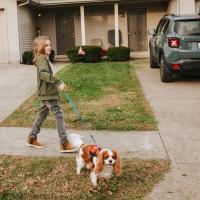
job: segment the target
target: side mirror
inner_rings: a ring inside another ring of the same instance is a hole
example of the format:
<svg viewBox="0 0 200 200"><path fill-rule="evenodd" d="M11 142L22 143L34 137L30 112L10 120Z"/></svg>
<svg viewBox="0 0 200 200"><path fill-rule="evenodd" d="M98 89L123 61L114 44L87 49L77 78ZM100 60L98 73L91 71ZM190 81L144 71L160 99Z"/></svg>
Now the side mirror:
<svg viewBox="0 0 200 200"><path fill-rule="evenodd" d="M155 35L155 29L149 29L148 31L148 35Z"/></svg>

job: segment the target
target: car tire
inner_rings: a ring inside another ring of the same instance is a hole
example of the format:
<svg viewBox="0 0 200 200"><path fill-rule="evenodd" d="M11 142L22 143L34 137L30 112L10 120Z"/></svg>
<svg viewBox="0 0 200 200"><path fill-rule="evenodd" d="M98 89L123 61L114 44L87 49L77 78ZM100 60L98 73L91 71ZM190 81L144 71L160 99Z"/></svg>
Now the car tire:
<svg viewBox="0 0 200 200"><path fill-rule="evenodd" d="M166 63L164 59L164 57L165 56L161 55L160 62L160 78L162 82L172 82L173 81L173 77L172 73L169 73L166 68Z"/></svg>
<svg viewBox="0 0 200 200"><path fill-rule="evenodd" d="M150 49L150 68L158 68L159 66L158 65L154 60Z"/></svg>

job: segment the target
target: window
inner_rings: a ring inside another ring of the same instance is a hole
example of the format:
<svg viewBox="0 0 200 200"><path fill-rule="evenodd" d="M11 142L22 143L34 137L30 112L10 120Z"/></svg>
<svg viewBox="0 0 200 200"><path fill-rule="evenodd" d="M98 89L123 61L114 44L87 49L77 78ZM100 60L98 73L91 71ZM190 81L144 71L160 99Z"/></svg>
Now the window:
<svg viewBox="0 0 200 200"><path fill-rule="evenodd" d="M189 35L200 35L200 20L182 20L180 21L176 21L174 29L174 31L178 34L186 36Z"/></svg>
<svg viewBox="0 0 200 200"><path fill-rule="evenodd" d="M157 35L161 32L163 24L164 24L165 20L163 19L161 19L156 29L156 35Z"/></svg>
<svg viewBox="0 0 200 200"><path fill-rule="evenodd" d="M168 20L166 20L161 31L163 33L165 33L167 31L169 24L170 21Z"/></svg>

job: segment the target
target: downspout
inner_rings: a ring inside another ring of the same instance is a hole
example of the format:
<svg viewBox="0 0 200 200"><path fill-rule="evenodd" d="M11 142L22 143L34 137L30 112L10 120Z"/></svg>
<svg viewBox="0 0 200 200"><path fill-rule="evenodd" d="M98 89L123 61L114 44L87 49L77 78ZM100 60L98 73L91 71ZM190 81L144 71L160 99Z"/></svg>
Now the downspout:
<svg viewBox="0 0 200 200"><path fill-rule="evenodd" d="M27 5L30 3L30 0L27 0L27 1L18 5L18 28L19 42L19 52L20 56L19 54L20 58L20 63L22 63L21 50L21 46L20 31L20 24L19 9L21 7Z"/></svg>
<svg viewBox="0 0 200 200"><path fill-rule="evenodd" d="M179 15L183 14L182 13L182 0L180 0L178 1L179 5Z"/></svg>

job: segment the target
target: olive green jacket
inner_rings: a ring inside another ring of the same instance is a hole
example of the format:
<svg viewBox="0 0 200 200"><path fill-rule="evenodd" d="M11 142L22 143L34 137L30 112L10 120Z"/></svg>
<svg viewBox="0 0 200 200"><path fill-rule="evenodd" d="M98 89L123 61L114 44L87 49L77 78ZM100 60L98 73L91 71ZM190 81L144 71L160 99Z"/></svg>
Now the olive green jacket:
<svg viewBox="0 0 200 200"><path fill-rule="evenodd" d="M57 86L63 81L61 81L54 76L53 77L53 72L49 62L47 58L43 55L40 55L37 61L36 60L37 74L37 92L40 100L56 100L60 98L59 92L57 88Z"/></svg>

